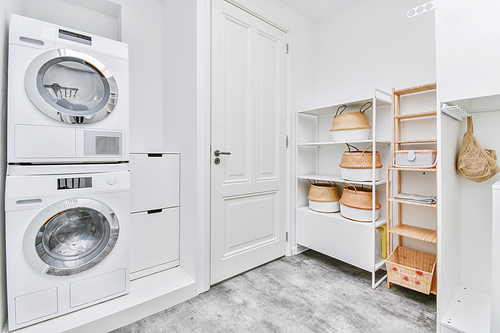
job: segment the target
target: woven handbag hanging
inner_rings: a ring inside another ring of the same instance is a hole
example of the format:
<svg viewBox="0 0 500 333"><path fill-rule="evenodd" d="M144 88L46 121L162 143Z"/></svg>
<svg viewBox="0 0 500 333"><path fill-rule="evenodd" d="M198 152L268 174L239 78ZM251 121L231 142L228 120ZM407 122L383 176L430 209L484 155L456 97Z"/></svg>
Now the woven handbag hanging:
<svg viewBox="0 0 500 333"><path fill-rule="evenodd" d="M467 131L464 135L462 144L457 163L457 171L464 177L469 180L474 181L479 183L488 180L500 171L496 161L497 161L496 150L483 149L480 145L473 133L473 126L472 117L467 117Z"/></svg>

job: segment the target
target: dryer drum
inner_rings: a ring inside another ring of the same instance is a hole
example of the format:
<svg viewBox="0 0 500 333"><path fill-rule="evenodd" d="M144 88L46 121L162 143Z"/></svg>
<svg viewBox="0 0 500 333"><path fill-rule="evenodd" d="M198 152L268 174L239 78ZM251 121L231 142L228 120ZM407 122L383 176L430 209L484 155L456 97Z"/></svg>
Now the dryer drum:
<svg viewBox="0 0 500 333"><path fill-rule="evenodd" d="M117 104L118 92L116 81L110 71L96 59L84 53L68 49L59 49L46 52L38 56L28 67L25 77L25 86L27 94L34 105L43 113L53 119L64 123L77 124L90 123L102 120L112 112Z"/></svg>

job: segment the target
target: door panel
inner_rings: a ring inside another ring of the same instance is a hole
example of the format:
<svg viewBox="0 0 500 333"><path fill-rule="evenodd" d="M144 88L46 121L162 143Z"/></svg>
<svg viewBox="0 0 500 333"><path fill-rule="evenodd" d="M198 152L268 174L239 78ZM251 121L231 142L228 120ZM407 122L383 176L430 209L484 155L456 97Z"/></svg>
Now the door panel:
<svg viewBox="0 0 500 333"><path fill-rule="evenodd" d="M258 36L258 65L258 120L259 125L257 135L259 143L258 160L258 180L273 178L277 179L278 155L278 139L277 134L279 133L278 122L278 116L280 115L275 112L279 107L278 103L279 99L279 62L277 61L279 52L279 40L259 31Z"/></svg>
<svg viewBox="0 0 500 333"><path fill-rule="evenodd" d="M277 240L278 227L277 222L278 201L276 192L270 193L227 198L224 199L224 252L223 257L226 258L256 246L261 246Z"/></svg>
<svg viewBox="0 0 500 333"><path fill-rule="evenodd" d="M223 57L225 66L224 71L224 105L221 120L224 125L222 134L224 138L224 148L233 153L231 159L227 159L223 165L224 171L224 182L234 182L249 181L250 177L249 173L250 169L250 142L249 138L250 128L250 69L249 58L250 36L249 26L231 17L224 17L224 36ZM238 77L233 74L238 72ZM233 111L238 109L238 113Z"/></svg>
<svg viewBox="0 0 500 333"><path fill-rule="evenodd" d="M219 156L220 163L216 165L212 154L211 184L211 284L215 283L285 255L286 249L285 236L286 190L285 185L287 85L286 33L244 10L222 0L213 0L212 106L212 153L217 150L232 154Z"/></svg>

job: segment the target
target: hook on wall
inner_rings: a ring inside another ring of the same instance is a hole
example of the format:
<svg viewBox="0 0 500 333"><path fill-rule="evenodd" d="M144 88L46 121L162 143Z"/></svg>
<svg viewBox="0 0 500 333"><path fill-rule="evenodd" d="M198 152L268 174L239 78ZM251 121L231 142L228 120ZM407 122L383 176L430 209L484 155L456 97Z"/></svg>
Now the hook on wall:
<svg viewBox="0 0 500 333"><path fill-rule="evenodd" d="M424 4L411 9L407 12L407 17L410 18L417 16L434 9L437 7L435 1L431 1Z"/></svg>

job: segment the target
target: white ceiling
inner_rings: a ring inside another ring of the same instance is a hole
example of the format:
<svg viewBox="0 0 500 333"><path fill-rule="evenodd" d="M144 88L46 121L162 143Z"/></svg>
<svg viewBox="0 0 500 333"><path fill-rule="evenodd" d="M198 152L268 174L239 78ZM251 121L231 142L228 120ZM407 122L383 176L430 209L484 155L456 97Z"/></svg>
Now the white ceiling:
<svg viewBox="0 0 500 333"><path fill-rule="evenodd" d="M342 11L364 0L278 0L283 3L317 24L326 19L341 12Z"/></svg>

